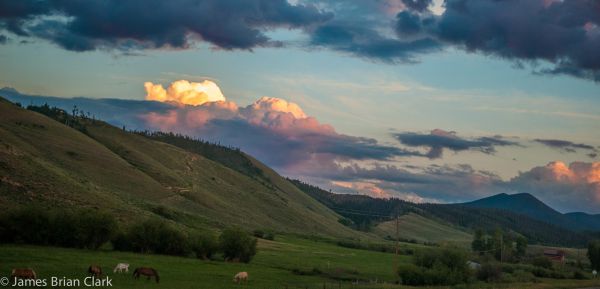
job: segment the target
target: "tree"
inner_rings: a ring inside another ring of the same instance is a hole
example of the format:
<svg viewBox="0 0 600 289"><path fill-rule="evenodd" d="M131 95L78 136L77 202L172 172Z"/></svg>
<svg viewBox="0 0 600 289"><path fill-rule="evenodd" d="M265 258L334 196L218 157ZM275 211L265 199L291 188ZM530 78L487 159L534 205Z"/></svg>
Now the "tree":
<svg viewBox="0 0 600 289"><path fill-rule="evenodd" d="M221 248L224 258L228 261L240 261L246 263L248 263L256 253L257 239L251 236L247 233L241 230L237 229L227 229L220 235L219 240L219 244Z"/></svg>
<svg viewBox="0 0 600 289"><path fill-rule="evenodd" d="M484 236L483 230L479 229L478 228L475 232L474 238L471 245L473 251L481 252L486 250L486 246Z"/></svg>
<svg viewBox="0 0 600 289"><path fill-rule="evenodd" d="M517 257L521 257L525 256L526 251L528 244L528 243L527 239L523 236L518 236L516 239L516 246L515 248Z"/></svg>
<svg viewBox="0 0 600 289"><path fill-rule="evenodd" d="M595 240L590 242L588 246L588 250L587 254L591 264L593 270L600 270L600 240Z"/></svg>

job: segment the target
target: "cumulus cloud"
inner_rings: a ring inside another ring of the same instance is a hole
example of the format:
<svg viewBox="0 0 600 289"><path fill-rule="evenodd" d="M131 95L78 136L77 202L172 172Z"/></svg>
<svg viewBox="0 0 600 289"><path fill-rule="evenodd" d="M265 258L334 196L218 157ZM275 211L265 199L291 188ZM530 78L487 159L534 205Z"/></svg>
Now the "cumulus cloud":
<svg viewBox="0 0 600 289"><path fill-rule="evenodd" d="M422 154L392 146L381 145L374 139L340 134L330 125L320 123L316 118L309 116L296 104L279 98L263 97L246 106L239 107L234 103L225 100L215 83L208 82L219 97L206 97L206 84L202 85L202 92L197 89L188 89L195 84L175 85L178 81L169 86L167 90L150 83L145 84L149 95L156 96L151 99L173 104L170 109L140 114L140 118L144 120L148 128L178 132L201 137L208 140L239 147L278 169L284 169L293 166L300 166L309 160L362 160L367 159L388 160L401 156L422 156ZM187 99L200 100L192 102ZM181 86L185 89L174 89Z"/></svg>
<svg viewBox="0 0 600 289"><path fill-rule="evenodd" d="M535 167L528 171L521 173L506 184L509 188L515 191L532 193L540 198L552 206L562 211L581 210L594 213L600 213L600 162L573 162L569 164L559 161L553 161L544 166Z"/></svg>
<svg viewBox="0 0 600 289"><path fill-rule="evenodd" d="M488 154L496 153L495 146L515 146L520 144L512 141L505 140L498 136L490 137L482 137L471 139L461 138L457 136L456 132L439 129L434 129L429 134L425 134L410 132L400 133L394 134L398 141L404 145L411 147L429 147L428 157L433 159L436 158L441 158L443 154L443 149L448 149L456 152L470 150L476 150Z"/></svg>
<svg viewBox="0 0 600 289"><path fill-rule="evenodd" d="M190 82L186 80L179 80L170 84L168 88L165 90L162 85L149 82L143 83L146 91L146 100L149 100L163 102L173 102L190 105L200 105L209 102L225 101L225 98L217 84L209 80L205 80L201 82Z"/></svg>
<svg viewBox="0 0 600 289"><path fill-rule="evenodd" d="M598 151L594 146L586 144L580 143L574 143L570 141L565 140L551 139L534 139L535 142L540 143L551 148L558 149L567 152L574 153L578 150L585 150L589 151L588 156L594 158Z"/></svg>

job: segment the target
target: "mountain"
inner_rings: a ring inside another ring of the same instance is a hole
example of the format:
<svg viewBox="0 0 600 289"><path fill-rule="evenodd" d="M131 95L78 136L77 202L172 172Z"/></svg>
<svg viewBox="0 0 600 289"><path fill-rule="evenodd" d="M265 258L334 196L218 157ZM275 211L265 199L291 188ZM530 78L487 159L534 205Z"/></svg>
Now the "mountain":
<svg viewBox="0 0 600 289"><path fill-rule="evenodd" d="M510 211L516 213L525 215L535 219L566 228L571 230L582 231L593 231L600 230L600 215L591 215L584 213L575 213L563 214L555 210L536 198L532 195L527 193L522 193L509 195L504 193L462 204L464 206L480 208L490 208Z"/></svg>
<svg viewBox="0 0 600 289"><path fill-rule="evenodd" d="M427 231L435 227L442 228L462 228L461 231L473 231L477 229L492 231L497 228L518 233L525 236L532 244L536 243L549 245L580 246L586 244L592 237L590 233L580 232L509 210L490 207L484 207L468 206L464 204L416 204L397 199L382 199L361 195L339 194L332 193L311 185L295 180L290 180L298 187L344 217L352 221L351 224L361 229L377 229L384 229L389 236L390 228L390 221L398 214L402 216L413 215L410 219L415 220L414 214L421 216L419 222L424 227L417 230L410 229L410 233L421 238L427 235ZM544 208L541 204L537 203L538 208ZM525 195L522 199L529 199ZM436 236L437 240L443 240ZM482 202L487 204L487 200Z"/></svg>
<svg viewBox="0 0 600 289"><path fill-rule="evenodd" d="M263 229L287 232L343 237L353 237L359 233L338 223L340 216L299 189L263 164L235 149L213 145L212 150L221 152L206 158L207 149L195 149L212 145L197 140L173 141L184 137L173 135L168 138L173 144L139 133L129 132L100 121L81 116L74 117L64 111L46 106L23 108L0 98L0 210L18 206L33 204L49 207L101 209L112 213L125 223L148 217L161 218L187 229L217 229L230 226L237 226L247 229Z"/></svg>

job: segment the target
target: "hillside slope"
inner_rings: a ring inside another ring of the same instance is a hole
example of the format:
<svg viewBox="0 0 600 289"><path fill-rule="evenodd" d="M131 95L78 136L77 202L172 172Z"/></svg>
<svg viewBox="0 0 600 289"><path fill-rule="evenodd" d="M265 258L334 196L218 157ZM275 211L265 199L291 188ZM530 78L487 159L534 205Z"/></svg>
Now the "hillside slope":
<svg viewBox="0 0 600 289"><path fill-rule="evenodd" d="M98 208L113 212L126 222L146 216L158 216L192 228L219 228L230 226L342 237L353 236L357 233L337 222L339 216L323 205L311 198L275 173L254 159L249 159L268 177L268 181L256 179L184 149L116 128L100 121L79 118L80 126L76 129L41 114L20 108L0 98L0 208L33 203L45 206L80 207Z"/></svg>
<svg viewBox="0 0 600 289"><path fill-rule="evenodd" d="M409 213L399 217L398 224L398 235L400 239L411 240L415 240L419 242L448 243L454 243L463 245L471 242L473 238L472 235L453 227L422 216L414 213ZM378 224L376 228L380 231L383 237L389 236L393 238L396 232L396 220L392 220Z"/></svg>

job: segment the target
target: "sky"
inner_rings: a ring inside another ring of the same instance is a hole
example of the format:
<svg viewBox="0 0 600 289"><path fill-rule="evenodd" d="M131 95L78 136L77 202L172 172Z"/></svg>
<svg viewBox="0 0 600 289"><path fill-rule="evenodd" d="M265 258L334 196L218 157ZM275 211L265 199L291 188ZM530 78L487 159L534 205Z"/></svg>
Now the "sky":
<svg viewBox="0 0 600 289"><path fill-rule="evenodd" d="M138 1L96 0L83 2L52 0L0 1L0 88L0 95L25 103L48 103L66 108L75 105L121 127L173 131L242 148L281 173L341 193L357 193L380 197L395 197L415 202L463 202L499 193L528 192L562 212L581 211L600 214L600 2L592 0L563 1L557 0L435 0L320 1L316 0L208 0Z"/></svg>

